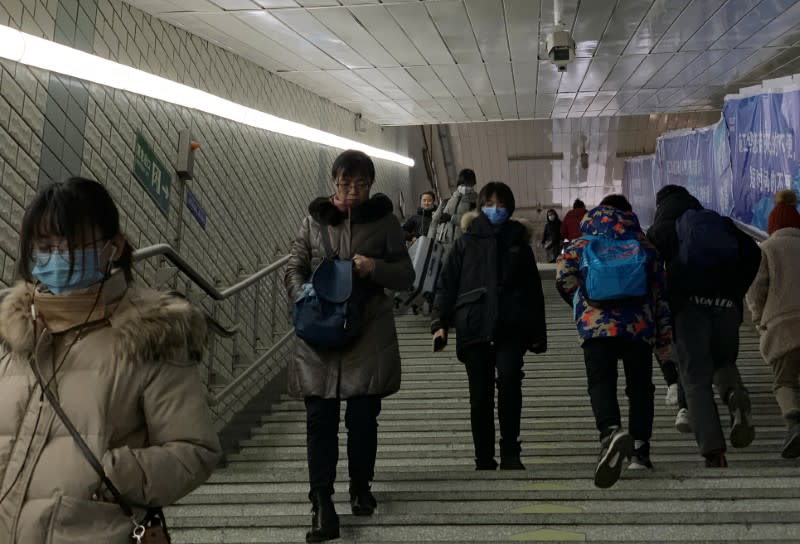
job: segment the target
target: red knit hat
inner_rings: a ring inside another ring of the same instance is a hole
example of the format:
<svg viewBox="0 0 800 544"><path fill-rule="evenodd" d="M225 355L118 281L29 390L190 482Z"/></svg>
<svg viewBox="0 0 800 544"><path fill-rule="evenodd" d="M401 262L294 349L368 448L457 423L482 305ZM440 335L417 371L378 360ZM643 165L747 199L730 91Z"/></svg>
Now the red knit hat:
<svg viewBox="0 0 800 544"><path fill-rule="evenodd" d="M796 210L797 202L797 196L791 189L785 189L775 194L775 206L769 215L768 220L768 234L771 235L776 231L783 228L800 228L800 213Z"/></svg>

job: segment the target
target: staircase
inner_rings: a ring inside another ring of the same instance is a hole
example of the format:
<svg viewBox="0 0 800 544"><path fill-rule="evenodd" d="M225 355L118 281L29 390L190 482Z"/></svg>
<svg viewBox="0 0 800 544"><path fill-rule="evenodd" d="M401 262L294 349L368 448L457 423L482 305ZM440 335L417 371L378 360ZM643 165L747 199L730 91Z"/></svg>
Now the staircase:
<svg viewBox="0 0 800 544"><path fill-rule="evenodd" d="M455 542L617 542L678 541L727 542L738 541L799 543L800 539L800 462L782 460L779 453L785 428L771 390L771 372L758 353L758 339L751 325L743 325L739 368L752 395L757 438L748 449L729 451L730 469L705 470L692 435L680 435L673 426L676 407L664 406L664 383L655 367L656 413L652 452L656 471L625 471L613 489L599 490L591 483L599 446L588 396L582 355L568 307L558 297L551 277L544 281L549 332L549 352L542 356L526 356L522 426L524 472L475 472L469 424L469 408L466 375L450 344L444 353L432 355L428 321L420 316L399 316L397 323L404 366L402 391L386 400L379 421L379 450L374 491L380 507L372 518L355 518L349 511L343 423L337 492L334 498L342 523L342 542L374 543ZM230 466L217 472L208 483L167 511L176 544L303 542L310 519L307 484L304 410L302 402L284 398L253 432L239 453L229 457ZM622 374L619 389L623 414L627 413Z"/></svg>

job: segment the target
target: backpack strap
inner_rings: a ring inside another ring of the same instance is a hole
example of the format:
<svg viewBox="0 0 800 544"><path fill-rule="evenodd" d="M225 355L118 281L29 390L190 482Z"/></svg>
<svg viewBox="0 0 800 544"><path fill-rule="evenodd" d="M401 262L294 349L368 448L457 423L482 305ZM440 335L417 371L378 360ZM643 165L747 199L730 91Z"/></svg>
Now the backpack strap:
<svg viewBox="0 0 800 544"><path fill-rule="evenodd" d="M332 244L329 231L327 226L319 222L320 228L320 233L321 239L325 253L325 257L332 260L335 256L332 248Z"/></svg>

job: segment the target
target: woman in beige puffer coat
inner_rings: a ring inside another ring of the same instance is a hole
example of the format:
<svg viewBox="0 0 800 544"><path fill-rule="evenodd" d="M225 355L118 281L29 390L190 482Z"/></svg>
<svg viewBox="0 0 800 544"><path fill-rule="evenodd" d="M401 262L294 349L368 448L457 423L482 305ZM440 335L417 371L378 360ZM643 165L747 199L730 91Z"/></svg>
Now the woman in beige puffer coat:
<svg viewBox="0 0 800 544"><path fill-rule="evenodd" d="M148 507L168 506L206 480L222 454L197 368L204 346L206 329L204 316L183 299L134 286L130 281L131 249L120 233L118 212L106 190L96 182L74 178L47 188L29 206L22 228L19 274L25 280L3 294L0 309L0 542L7 544L129 544L133 528L42 393L31 365L35 365L64 411L140 521Z"/></svg>

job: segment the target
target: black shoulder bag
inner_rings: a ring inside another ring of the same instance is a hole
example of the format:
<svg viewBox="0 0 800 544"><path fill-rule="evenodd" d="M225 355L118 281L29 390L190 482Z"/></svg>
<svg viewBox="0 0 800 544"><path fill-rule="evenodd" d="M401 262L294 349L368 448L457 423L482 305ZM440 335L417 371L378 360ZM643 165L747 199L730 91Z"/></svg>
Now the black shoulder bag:
<svg viewBox="0 0 800 544"><path fill-rule="evenodd" d="M130 543L135 544L170 544L171 542L162 508L149 508L143 520L137 520L132 507L121 495L119 491L106 474L101 463L93 453L63 410L38 369L35 361L31 358L30 364L42 392L63 424L71 435L75 443L83 455L101 479L103 483L112 495L126 517L130 519L133 526Z"/></svg>

